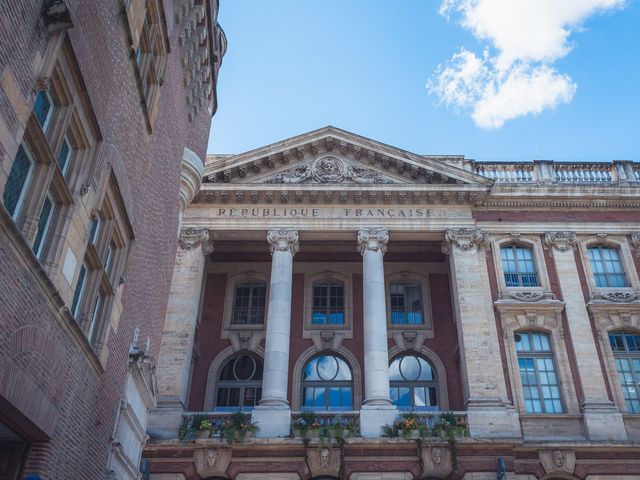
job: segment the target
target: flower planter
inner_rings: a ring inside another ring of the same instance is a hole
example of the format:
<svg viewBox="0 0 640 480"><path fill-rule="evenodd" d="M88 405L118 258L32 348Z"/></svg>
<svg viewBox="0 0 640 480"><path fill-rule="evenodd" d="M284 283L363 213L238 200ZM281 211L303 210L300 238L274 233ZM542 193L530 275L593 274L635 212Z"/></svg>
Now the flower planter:
<svg viewBox="0 0 640 480"><path fill-rule="evenodd" d="M198 430L197 433L197 438L209 438L211 433L210 430Z"/></svg>

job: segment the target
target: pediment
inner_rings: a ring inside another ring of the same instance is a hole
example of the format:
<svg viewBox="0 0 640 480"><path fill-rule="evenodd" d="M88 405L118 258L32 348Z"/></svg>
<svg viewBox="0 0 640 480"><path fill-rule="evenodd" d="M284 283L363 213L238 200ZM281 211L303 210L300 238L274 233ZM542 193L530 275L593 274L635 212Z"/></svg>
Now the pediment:
<svg viewBox="0 0 640 480"><path fill-rule="evenodd" d="M419 155L332 127L325 127L290 139L236 155L208 156L204 175L206 183L259 184L331 184L350 185L415 184L492 185L492 180L451 164L456 161L463 166L464 157L440 157Z"/></svg>

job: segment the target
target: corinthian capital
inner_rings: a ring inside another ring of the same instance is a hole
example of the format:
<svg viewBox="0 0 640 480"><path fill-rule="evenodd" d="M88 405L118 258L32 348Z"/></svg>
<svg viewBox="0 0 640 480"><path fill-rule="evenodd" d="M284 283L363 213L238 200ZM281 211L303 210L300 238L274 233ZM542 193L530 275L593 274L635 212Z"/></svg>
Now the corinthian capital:
<svg viewBox="0 0 640 480"><path fill-rule="evenodd" d="M180 230L178 240L178 244L181 249L188 250L192 250L201 245L203 246L203 253L206 254L213 252L213 246L209 239L209 231L206 229L199 229L188 227Z"/></svg>
<svg viewBox="0 0 640 480"><path fill-rule="evenodd" d="M478 228L460 228L458 229L449 229L445 231L445 238L442 247L442 252L448 255L453 247L456 247L464 252L475 248L478 250L485 248L489 243L489 235Z"/></svg>
<svg viewBox="0 0 640 480"><path fill-rule="evenodd" d="M370 228L358 230L358 247L362 255L366 251L364 250L379 251L383 254L386 253L389 236L388 230L383 228Z"/></svg>
<svg viewBox="0 0 640 480"><path fill-rule="evenodd" d="M299 249L298 234L297 230L284 228L280 228L278 229L273 229L268 231L267 238L272 255L275 251L289 251L293 256Z"/></svg>
<svg viewBox="0 0 640 480"><path fill-rule="evenodd" d="M548 247L552 247L557 250L563 252L568 250L572 248L577 242L576 234L572 232L546 232L544 238L544 244Z"/></svg>

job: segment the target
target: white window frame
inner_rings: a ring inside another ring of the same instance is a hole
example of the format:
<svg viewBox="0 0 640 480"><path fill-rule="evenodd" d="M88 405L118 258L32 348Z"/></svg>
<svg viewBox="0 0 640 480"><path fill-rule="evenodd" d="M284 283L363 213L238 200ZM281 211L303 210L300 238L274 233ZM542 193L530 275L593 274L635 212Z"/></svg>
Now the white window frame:
<svg viewBox="0 0 640 480"><path fill-rule="evenodd" d="M496 273L498 289L501 296L508 296L510 292L548 292L551 290L544 254L541 238L535 235L508 234L501 237L497 237L492 240L491 245L494 263L494 269ZM502 259L501 248L510 245L520 246L531 249L538 282L538 286L533 287L511 286L506 285Z"/></svg>
<svg viewBox="0 0 640 480"><path fill-rule="evenodd" d="M425 333L426 338L434 338L433 316L431 309L431 302L428 272L420 273L413 271L399 271L385 276L385 296L387 329L389 338L399 331L420 331ZM391 284L410 284L419 286L421 295L423 322L422 324L408 324L410 323L394 324L391 321Z"/></svg>
<svg viewBox="0 0 640 480"><path fill-rule="evenodd" d="M331 270L326 270L319 272L309 273L305 275L303 338L307 339L317 337L320 332L327 331L336 332L338 331L342 333L341 338L352 338L353 312L352 273L341 273ZM331 284L329 283L342 284L343 288L344 324L316 324L312 323L312 319L314 306L314 286L317 284Z"/></svg>
<svg viewBox="0 0 640 480"><path fill-rule="evenodd" d="M626 292L640 291L640 283L631 252L630 246L625 235L601 235L597 236L581 237L578 244L579 251L590 294L599 293ZM592 246L603 246L617 249L628 285L625 287L597 287L595 283L595 279L588 253L588 248Z"/></svg>

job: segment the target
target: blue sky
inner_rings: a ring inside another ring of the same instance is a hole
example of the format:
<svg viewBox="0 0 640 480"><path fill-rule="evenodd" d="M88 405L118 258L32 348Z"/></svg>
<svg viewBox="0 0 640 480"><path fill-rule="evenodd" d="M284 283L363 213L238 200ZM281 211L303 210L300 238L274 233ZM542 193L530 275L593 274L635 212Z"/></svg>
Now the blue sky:
<svg viewBox="0 0 640 480"><path fill-rule="evenodd" d="M230 42L218 83L219 109L213 119L209 153L239 153L330 124L419 154L462 154L478 160L530 160L535 158L579 161L640 160L640 6L638 0L562 0L582 9L550 14L515 53L508 51L513 32L523 39L515 19L497 25L479 9L469 10L469 5L498 3L502 0L449 0L448 19L437 11L441 4L434 0L221 0L219 20ZM521 98L522 81L515 102L507 98L483 119L474 113L492 87L502 88L515 70L523 80L539 79L540 68L550 75L526 89L542 97L532 105L510 107ZM440 85L466 72L446 98L426 88L427 81ZM482 66L483 75L467 75L469 58ZM564 42L555 42L554 35L562 25L569 34ZM552 38L543 52L529 52L527 45L543 45ZM592 11L582 8L586 1L596 5ZM618 4L611 8L597 8L598 4ZM461 63L461 48L470 55ZM537 10L544 0L528 4ZM525 112L538 107L542 110L536 115ZM448 67L449 77L438 77ZM511 56L505 68L502 59Z"/></svg>

